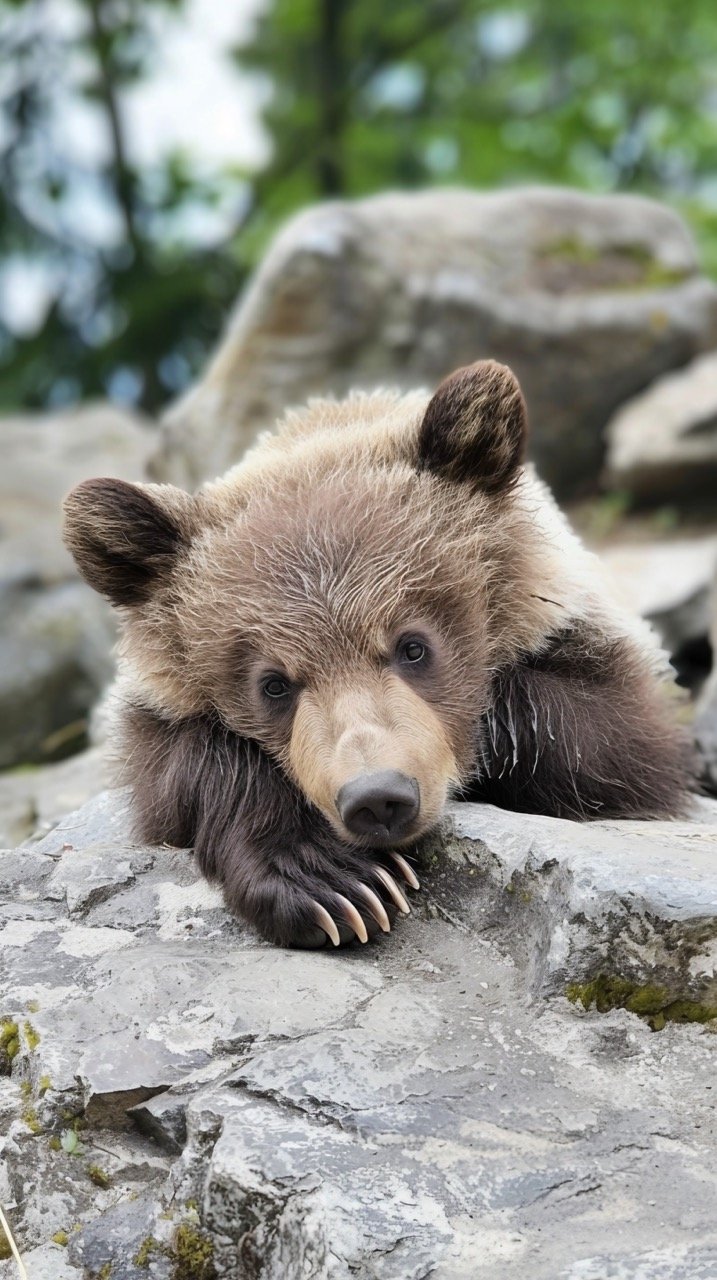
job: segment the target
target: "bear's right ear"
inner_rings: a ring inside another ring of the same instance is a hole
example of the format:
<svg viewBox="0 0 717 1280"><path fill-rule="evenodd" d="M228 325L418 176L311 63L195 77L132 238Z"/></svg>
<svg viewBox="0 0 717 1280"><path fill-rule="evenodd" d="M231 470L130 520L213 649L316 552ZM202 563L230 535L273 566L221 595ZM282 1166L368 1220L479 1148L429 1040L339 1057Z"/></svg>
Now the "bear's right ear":
<svg viewBox="0 0 717 1280"><path fill-rule="evenodd" d="M527 417L524 399L517 379L509 368L492 360L485 360L458 370L441 383L429 403L419 429L417 445L419 470L431 470L449 480L467 483L476 489L495 494L508 488L517 477L524 456L527 434Z"/></svg>
<svg viewBox="0 0 717 1280"><path fill-rule="evenodd" d="M170 485L135 485L112 477L86 480L76 486L65 499L63 538L86 582L116 605L137 605L148 600L156 586L168 576L181 550L189 545L191 534L191 513L194 501L190 495Z"/></svg>

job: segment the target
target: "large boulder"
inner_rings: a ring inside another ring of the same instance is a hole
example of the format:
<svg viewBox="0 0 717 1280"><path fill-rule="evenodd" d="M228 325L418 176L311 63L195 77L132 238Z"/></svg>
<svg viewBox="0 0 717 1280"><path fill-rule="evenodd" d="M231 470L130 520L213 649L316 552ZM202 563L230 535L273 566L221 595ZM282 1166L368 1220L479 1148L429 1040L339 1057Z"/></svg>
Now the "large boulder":
<svg viewBox="0 0 717 1280"><path fill-rule="evenodd" d="M714 504L717 493L717 354L713 353L694 360L686 368L662 378L619 410L608 427L607 479L612 486L625 489L642 502L679 501L708 501Z"/></svg>
<svg viewBox="0 0 717 1280"><path fill-rule="evenodd" d="M152 464L153 475L191 488L235 462L261 429L270 427L282 410L311 396L388 383L403 388L430 387L457 366L488 355L510 363L522 381L531 410L534 455L544 476L562 496L594 485L602 464L604 426L617 408L664 372L681 365L717 342L717 286L701 276L691 235L675 212L648 199L629 196L593 196L570 190L537 187L485 194L456 189L387 195L318 206L292 219L270 248L202 381L166 415L161 446Z"/></svg>
<svg viewBox="0 0 717 1280"><path fill-rule="evenodd" d="M717 1230L708 1187L717 1179L712 1092L717 1001L717 805L702 801L684 822L570 822L501 812L488 806L452 805L442 831L424 851L425 886L412 897L413 914L379 942L340 953L293 952L268 946L230 917L185 850L139 847L128 838L126 793L100 795L42 839L0 856L0 1201L10 1216L30 1276L49 1280L180 1280L369 1279L530 1280L708 1280L717 1268ZM16 1280L14 1262L0 1262L0 1280Z"/></svg>
<svg viewBox="0 0 717 1280"><path fill-rule="evenodd" d="M130 480L142 480L155 437L140 418L110 405L92 404L58 413L19 416L2 420L3 465L0 471L0 769L22 762L50 760L82 740L87 713L111 674L114 629L109 608L79 580L60 536L62 498L75 483L94 475L111 475Z"/></svg>
<svg viewBox="0 0 717 1280"><path fill-rule="evenodd" d="M710 668L712 658L710 636L714 606L712 585L717 565L717 534L703 534L647 543L623 543L604 548L600 556L608 567L626 607L639 614L652 624L684 683L698 693Z"/></svg>
<svg viewBox="0 0 717 1280"><path fill-rule="evenodd" d="M702 768L702 782L707 790L717 796L717 566L716 566L710 598L710 622L709 637L713 663L712 671L698 703L695 725L695 735Z"/></svg>

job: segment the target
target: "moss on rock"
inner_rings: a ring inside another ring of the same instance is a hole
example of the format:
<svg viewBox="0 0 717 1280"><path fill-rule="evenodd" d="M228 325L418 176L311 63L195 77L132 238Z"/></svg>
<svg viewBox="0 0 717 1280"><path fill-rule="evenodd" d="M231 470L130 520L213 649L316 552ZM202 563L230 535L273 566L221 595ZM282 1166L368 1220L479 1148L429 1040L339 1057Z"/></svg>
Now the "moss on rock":
<svg viewBox="0 0 717 1280"><path fill-rule="evenodd" d="M23 1023L23 1029L28 1049L32 1052L37 1048L40 1042L40 1036L28 1019Z"/></svg>
<svg viewBox="0 0 717 1280"><path fill-rule="evenodd" d="M9 1018L0 1018L0 1074L10 1074L13 1060L19 1051L19 1028L17 1022Z"/></svg>
<svg viewBox="0 0 717 1280"><path fill-rule="evenodd" d="M103 1189L108 1189L112 1183L112 1179L110 1174L98 1165L92 1164L88 1166L87 1172L90 1179L95 1185Z"/></svg>
<svg viewBox="0 0 717 1280"><path fill-rule="evenodd" d="M596 291L635 291L670 287L684 282L691 274L686 269L672 267L661 261L645 246L633 243L599 245L568 235L543 247L540 258L545 267L556 269L577 287L583 284Z"/></svg>
<svg viewBox="0 0 717 1280"><path fill-rule="evenodd" d="M216 1273L214 1262L214 1246L210 1238L195 1226L186 1223L179 1226L176 1231L171 1252L174 1259L173 1280L214 1280Z"/></svg>
<svg viewBox="0 0 717 1280"><path fill-rule="evenodd" d="M148 1269L150 1263L152 1258L155 1254L163 1252L163 1245L151 1235L146 1237L140 1244L138 1250L133 1259L134 1265L143 1269Z"/></svg>
<svg viewBox="0 0 717 1280"><path fill-rule="evenodd" d="M600 974L586 983L570 983L566 989L566 997L573 1003L580 1003L585 1010L595 1007L598 1012L604 1013L616 1008L623 1008L644 1019L653 1031L662 1031L668 1022L683 1023L687 1022L708 1023L717 1018L717 1006L687 998L676 998L666 987L655 984L639 984L618 975Z"/></svg>

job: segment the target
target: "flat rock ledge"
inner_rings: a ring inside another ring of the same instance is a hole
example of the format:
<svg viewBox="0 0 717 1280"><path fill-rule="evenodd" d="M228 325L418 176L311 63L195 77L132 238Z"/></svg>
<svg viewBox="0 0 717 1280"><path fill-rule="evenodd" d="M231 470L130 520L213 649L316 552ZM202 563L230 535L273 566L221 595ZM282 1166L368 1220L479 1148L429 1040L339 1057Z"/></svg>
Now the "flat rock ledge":
<svg viewBox="0 0 717 1280"><path fill-rule="evenodd" d="M0 1193L33 1280L210 1280L215 1277L261 1280L481 1280L698 1280L717 1275L717 1232L711 1192L717 1173L714 1102L717 1011L717 802L696 801L693 818L679 823L600 822L584 826L458 804L421 852L424 871L411 916L378 943L337 952L301 953L270 948L224 911L220 895L199 877L189 852L134 846L128 838L127 794L116 790L97 797L41 838L0 855ZM0 1264L1 1280L17 1275L10 1258Z"/></svg>

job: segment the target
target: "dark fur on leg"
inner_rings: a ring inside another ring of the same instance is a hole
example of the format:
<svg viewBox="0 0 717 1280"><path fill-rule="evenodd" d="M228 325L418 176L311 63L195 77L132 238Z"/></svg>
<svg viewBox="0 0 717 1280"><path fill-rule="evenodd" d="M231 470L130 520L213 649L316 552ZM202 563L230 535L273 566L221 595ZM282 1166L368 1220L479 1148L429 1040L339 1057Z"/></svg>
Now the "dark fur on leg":
<svg viewBox="0 0 717 1280"><path fill-rule="evenodd" d="M396 913L374 868L380 858L341 844L321 814L309 807L280 768L254 743L231 732L216 717L200 716L173 723L137 705L124 710L126 757L122 780L132 783L137 835L147 842L193 847L202 872L222 884L228 908L254 925L264 938L280 945L322 946L327 937L313 919L313 902L325 906L337 924L343 942L353 940L354 932L344 923L336 894L343 894L360 912L370 937L378 928L357 887L363 882L381 898L391 920Z"/></svg>
<svg viewBox="0 0 717 1280"><path fill-rule="evenodd" d="M656 687L654 678L627 640L612 641L577 628L555 639L546 651L496 674L493 701L482 728L478 781L469 788L468 796L509 809L577 819L671 817L683 812L688 794L693 788L693 770L688 739L675 723L665 690Z"/></svg>

